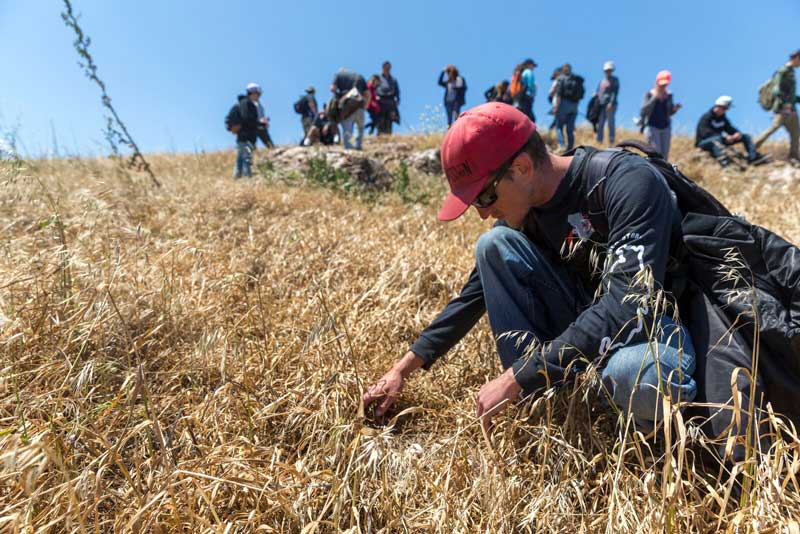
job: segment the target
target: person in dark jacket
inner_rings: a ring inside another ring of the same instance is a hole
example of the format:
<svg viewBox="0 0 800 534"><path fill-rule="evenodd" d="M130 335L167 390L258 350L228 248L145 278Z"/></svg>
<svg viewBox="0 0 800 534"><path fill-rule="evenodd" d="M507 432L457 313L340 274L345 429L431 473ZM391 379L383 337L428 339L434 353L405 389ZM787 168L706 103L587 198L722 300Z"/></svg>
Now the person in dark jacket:
<svg viewBox="0 0 800 534"><path fill-rule="evenodd" d="M310 128L319 111L317 101L315 97L315 89L312 85L305 90L305 94L295 103L295 111L301 115L301 124L303 129L304 139L307 135Z"/></svg>
<svg viewBox="0 0 800 534"><path fill-rule="evenodd" d="M730 96L724 95L717 98L713 107L702 116L697 125L695 145L713 155L722 167L727 167L731 162L729 157L724 150L724 146L730 146L740 143L744 145L747 152L747 160L749 164L754 165L764 163L766 158L758 153L750 136L742 133L731 124L726 115L727 111L731 108L733 100Z"/></svg>
<svg viewBox="0 0 800 534"><path fill-rule="evenodd" d="M467 88L466 82L455 66L451 64L445 67L439 77L438 84L445 88L444 99L444 104L448 129L459 115L461 107L465 104L465 95Z"/></svg>
<svg viewBox="0 0 800 534"><path fill-rule="evenodd" d="M392 124L399 121L400 90L398 82L391 74L391 62L385 61L382 66L382 72L378 79L378 84L376 88L376 95L379 101L379 112L377 125L378 129L378 135L392 135Z"/></svg>
<svg viewBox="0 0 800 534"><path fill-rule="evenodd" d="M667 88L671 82L672 76L670 71L663 70L658 72L654 87L645 94L640 112L639 124L648 142L652 146L666 159L668 158L671 144L671 117L681 109L682 104L674 102L673 95Z"/></svg>
<svg viewBox="0 0 800 534"><path fill-rule="evenodd" d="M590 152L580 147L573 156L559 156L549 153L533 122L518 109L504 104L485 103L464 113L448 132L442 143L441 160L451 189L438 216L440 220L453 220L473 206L481 218L492 217L502 221L477 241L475 267L459 297L452 300L411 347L410 351L363 396L365 406L377 401L376 416L382 416L395 399L409 373L420 367L428 368L463 337L487 312L504 372L481 388L477 398L477 412L488 430L492 416L520 397L564 380L592 361L604 361L603 384L611 399L644 430L651 430L659 420L660 391L666 391L673 401L695 399L695 351L688 330L668 314L657 313L648 303L666 283L670 241L682 219L666 183L643 158L627 152L610 170L604 184L610 231L606 241L614 252L600 278L585 248L596 235L586 215L581 177ZM630 282L643 272L651 273L652 285L635 285ZM602 297L592 298L603 280ZM650 337L647 332L652 324L659 325Z"/></svg>
<svg viewBox="0 0 800 534"><path fill-rule="evenodd" d="M725 409L733 392L745 407L750 401L750 375L760 381L753 401L760 402L764 388L783 409L797 404L798 365L790 359L800 357L797 319L786 332L787 306L799 306L798 297L779 297L782 288L795 295L800 284L800 250L771 234L757 237L769 247L762 260L769 275L757 280L760 301L767 302L763 331L778 349L775 357L752 366L752 349L745 336L749 298L738 299L731 292L731 281L718 285L720 242L747 245L744 239L709 226L747 227L739 218L686 217L664 175L649 161L629 151L599 151L581 146L569 157L549 153L533 122L513 107L491 102L466 111L445 135L440 156L450 189L437 218L452 221L473 206L480 217L499 221L476 241L475 266L459 295L451 300L398 361L362 395L365 409L375 403L374 416L380 421L397 398L410 374L420 367L427 369L460 341L487 312L504 373L482 386L476 398L477 414L488 432L493 417L525 394L532 395L569 380L591 363L599 364L601 396L612 402L644 432L652 431L662 418L662 396L667 395L673 404L695 400L709 402L704 430L717 436L740 436L748 430L748 414ZM692 261L713 263L695 273L680 250L700 250ZM586 175L594 172L601 187L585 188ZM604 228L594 227L599 212L605 215ZM602 212L591 201L593 193L602 199ZM602 155L605 162L599 172L593 162ZM602 268L594 259L608 251ZM794 375L778 364L794 365ZM732 306L736 316L725 315Z"/></svg>
<svg viewBox="0 0 800 534"><path fill-rule="evenodd" d="M239 95L240 119L240 128L237 134L237 156L234 171L234 178L247 177L252 176L252 159L258 138L268 148L274 146L268 132L269 119L264 115L264 111L260 101L262 90L258 84L251 83L246 86L246 95Z"/></svg>
<svg viewBox="0 0 800 534"><path fill-rule="evenodd" d="M486 90L484 96L487 102L500 102L508 104L513 104L513 99L510 94L509 89L509 80L502 80L502 81Z"/></svg>

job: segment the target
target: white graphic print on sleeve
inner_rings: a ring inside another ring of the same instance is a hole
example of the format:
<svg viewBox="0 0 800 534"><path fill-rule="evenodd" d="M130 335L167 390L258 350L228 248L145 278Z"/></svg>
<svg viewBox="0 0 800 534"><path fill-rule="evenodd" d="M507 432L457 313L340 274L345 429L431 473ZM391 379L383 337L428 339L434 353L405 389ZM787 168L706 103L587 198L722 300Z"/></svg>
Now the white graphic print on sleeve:
<svg viewBox="0 0 800 534"><path fill-rule="evenodd" d="M644 307L637 307L637 324L629 333L625 341L612 344L612 337L606 336L601 340L599 348L599 353L602 357L611 351L626 345L633 339L633 337L642 331L644 327L644 317L649 313L649 308L645 302ZM613 253L617 258L608 268L607 275L613 273L616 268L628 262L631 254L626 255L626 251L635 254L638 264L638 272L641 272L644 268L643 258L644 246L638 245L625 244L613 248ZM634 239L638 238L639 234L628 234L619 241L633 238Z"/></svg>

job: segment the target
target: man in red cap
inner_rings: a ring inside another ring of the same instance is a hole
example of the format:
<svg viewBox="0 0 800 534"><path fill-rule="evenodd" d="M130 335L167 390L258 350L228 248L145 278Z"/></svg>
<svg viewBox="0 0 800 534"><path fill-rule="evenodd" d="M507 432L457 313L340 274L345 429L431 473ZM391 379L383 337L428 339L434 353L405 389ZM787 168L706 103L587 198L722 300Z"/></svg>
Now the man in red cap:
<svg viewBox="0 0 800 534"><path fill-rule="evenodd" d="M667 266L671 239L679 234L681 214L665 178L643 158L624 150L614 154L601 181L608 226L605 239L591 226L584 174L591 152L581 146L571 155L560 156L549 153L533 122L513 106L492 102L462 113L444 138L440 157L451 189L437 217L445 222L459 217L472 206L482 218L493 217L499 222L477 240L476 264L464 288L422 333L406 354L363 395L364 406L376 403L375 415L380 420L399 394L407 377L420 366L426 369L458 342L487 311L504 372L481 388L477 398L477 414L489 431L492 416L521 396L566 380L594 360L602 359L602 386L613 401L643 429L652 429L660 417L660 391L668 393L673 402L692 400L696 394L694 349L687 329L651 304L658 289L671 289ZM605 266L595 265L597 241L608 247Z"/></svg>

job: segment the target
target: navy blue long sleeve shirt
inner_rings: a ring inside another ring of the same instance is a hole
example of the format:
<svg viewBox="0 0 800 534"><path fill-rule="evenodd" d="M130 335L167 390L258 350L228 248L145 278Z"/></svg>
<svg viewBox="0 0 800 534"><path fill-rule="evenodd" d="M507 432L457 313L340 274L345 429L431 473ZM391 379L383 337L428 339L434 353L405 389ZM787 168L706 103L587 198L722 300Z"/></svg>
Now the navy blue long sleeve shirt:
<svg viewBox="0 0 800 534"><path fill-rule="evenodd" d="M604 180L603 194L609 235L595 246L606 249L607 259L601 270L590 264L591 254L574 254L567 256L568 245L583 236L576 235L575 214L585 214L581 219L587 225L588 204L581 173L585 151L579 149L555 194L545 205L530 210L522 230L534 244L560 256L577 282L578 289L585 295L599 294L593 299L585 297L583 310L576 310L576 320L554 340L537 340L541 345L537 351L526 353L530 343L517 346L518 356L513 365L517 381L528 392L559 381L588 362L607 355L627 343L642 341L647 338L646 324L651 313L646 304L648 288L632 285L633 278L647 267L652 273L654 288L663 288L671 241L680 225L681 217L672 193L661 174L642 158L632 153L622 153L613 159ZM486 311L478 270L473 270L459 296L450 301L413 344L410 350L425 361L426 369L464 337ZM600 236L589 227L589 238L584 245L601 240ZM625 297L639 295L642 299Z"/></svg>

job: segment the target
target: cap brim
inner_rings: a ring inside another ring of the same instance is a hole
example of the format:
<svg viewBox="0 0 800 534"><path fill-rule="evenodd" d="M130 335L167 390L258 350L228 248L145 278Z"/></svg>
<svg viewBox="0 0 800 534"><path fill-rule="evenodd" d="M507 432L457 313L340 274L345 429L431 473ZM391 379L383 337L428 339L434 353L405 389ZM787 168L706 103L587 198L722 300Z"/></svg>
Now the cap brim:
<svg viewBox="0 0 800 534"><path fill-rule="evenodd" d="M456 219L465 213L482 190L486 184L487 180L483 180L471 184L467 187L457 192L451 192L447 195L437 216L438 220L443 221L451 221Z"/></svg>

